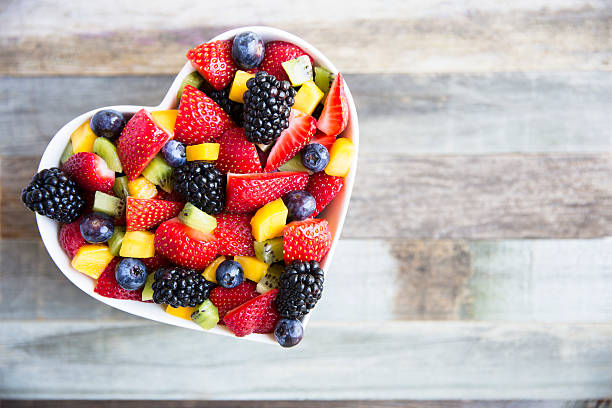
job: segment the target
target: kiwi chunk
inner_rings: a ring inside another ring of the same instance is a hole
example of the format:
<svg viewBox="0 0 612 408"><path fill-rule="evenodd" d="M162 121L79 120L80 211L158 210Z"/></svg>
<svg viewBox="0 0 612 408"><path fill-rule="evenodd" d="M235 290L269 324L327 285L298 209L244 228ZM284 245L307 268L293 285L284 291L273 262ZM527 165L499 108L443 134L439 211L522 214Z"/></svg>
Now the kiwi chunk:
<svg viewBox="0 0 612 408"><path fill-rule="evenodd" d="M278 171L301 172L308 172L309 174L313 174L313 172L306 168L302 163L301 154L298 154L285 163L279 167Z"/></svg>
<svg viewBox="0 0 612 408"><path fill-rule="evenodd" d="M283 260L283 237L277 237L268 240L259 242L257 241L254 242L254 248L256 256L259 260L264 262L269 265Z"/></svg>
<svg viewBox="0 0 612 408"><path fill-rule="evenodd" d="M128 179L125 175L120 177L116 177L115 180L113 187L113 190L117 196L123 199L127 198L129 194L128 189Z"/></svg>
<svg viewBox="0 0 612 408"><path fill-rule="evenodd" d="M114 232L110 239L109 239L107 243L111 254L115 256L119 256L120 251L122 244L123 239L126 233L125 227L118 226L114 228Z"/></svg>
<svg viewBox="0 0 612 408"><path fill-rule="evenodd" d="M274 264L269 267L267 272L258 283L256 287L256 291L262 294L267 292L280 286L280 277L284 270L284 266L280 264Z"/></svg>
<svg viewBox="0 0 612 408"><path fill-rule="evenodd" d="M172 190L173 185L172 180L173 168L165 162L165 160L158 155L154 157L154 158L149 164L142 172L142 175L148 180L154 184L160 187L169 194Z"/></svg>
<svg viewBox="0 0 612 408"><path fill-rule="evenodd" d="M215 327L219 321L219 316L217 307L214 305L210 299L206 299L192 314L191 319L199 325L205 330L209 330Z"/></svg>
<svg viewBox="0 0 612 408"><path fill-rule="evenodd" d="M177 93L177 100L181 99L183 91L186 85L190 85L196 88L200 87L204 81L202 77L197 71L193 71L184 78L181 84Z"/></svg>
<svg viewBox="0 0 612 408"><path fill-rule="evenodd" d="M145 282L145 284L142 291L142 301L146 301L154 299L153 298L153 294L154 292L152 286L155 280L154 277L154 273L150 270L149 273Z"/></svg>
<svg viewBox="0 0 612 408"><path fill-rule="evenodd" d="M187 202L185 206L179 214L178 218L186 225L197 230L201 231L205 233L211 233L215 229L217 225L216 218L212 216L201 210L191 203Z"/></svg>
<svg viewBox="0 0 612 408"><path fill-rule="evenodd" d="M63 164L74 154L72 143L70 140L64 150L60 159L60 164L64 165Z"/></svg>
<svg viewBox="0 0 612 408"><path fill-rule="evenodd" d="M303 55L298 58L283 62L281 65L287 74L291 82L291 86L297 86L301 85L305 82L309 81L313 79L313 69L311 64L310 59L307 55Z"/></svg>
<svg viewBox="0 0 612 408"><path fill-rule="evenodd" d="M113 217L119 217L123 212L125 208L125 205L122 199L110 195L96 190L94 198L93 211L97 212L101 212L109 215Z"/></svg>
<svg viewBox="0 0 612 408"><path fill-rule="evenodd" d="M122 165L119 158L116 147L114 145L111 141L104 137L97 137L93 144L93 152L102 158L106 163L109 169L119 173L123 171Z"/></svg>
<svg viewBox="0 0 612 408"><path fill-rule="evenodd" d="M314 67L314 78L315 83L320 90L327 94L333 81L335 77L331 72L321 67Z"/></svg>

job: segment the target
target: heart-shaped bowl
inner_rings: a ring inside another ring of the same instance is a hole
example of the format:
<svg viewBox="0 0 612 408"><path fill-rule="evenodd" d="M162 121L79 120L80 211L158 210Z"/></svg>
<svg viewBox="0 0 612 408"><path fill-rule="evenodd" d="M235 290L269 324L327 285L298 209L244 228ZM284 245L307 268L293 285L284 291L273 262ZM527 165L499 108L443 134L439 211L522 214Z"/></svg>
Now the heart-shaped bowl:
<svg viewBox="0 0 612 408"><path fill-rule="evenodd" d="M204 330L196 323L167 314L160 305L127 300L121 300L103 297L94 292L95 280L72 268L70 259L61 247L58 238L59 224L49 218L36 214L37 225L44 244L52 259L64 275L74 284L84 292L98 300L117 309L148 319L194 330ZM157 107L125 105L100 108L87 112L73 119L59 130L50 141L44 152L37 171L58 166L63 151L68 142L73 131L100 109L114 109L125 114L132 114L143 108L149 111L172 109L177 107L177 91L185 76L195 70L188 60L176 77L163 100ZM331 249L321 263L323 270L328 273L337 243L340 236L354 183L359 143L358 119L353 98L345 82L345 87L350 109L350 118L347 126L342 135L352 140L356 149L352 166L345 180L344 188L320 215L328 220L333 239ZM240 32L251 31L257 32L265 42L279 40L292 43L300 47L314 58L315 64L321 66L334 73L338 72L337 68L317 49L303 39L281 30L269 27L253 26L234 29L220 34L210 41L230 39ZM272 335L264 334L252 334L242 338L254 341L276 344ZM235 336L223 326L218 326L208 332L228 336ZM304 317L303 324L307 326L309 315Z"/></svg>

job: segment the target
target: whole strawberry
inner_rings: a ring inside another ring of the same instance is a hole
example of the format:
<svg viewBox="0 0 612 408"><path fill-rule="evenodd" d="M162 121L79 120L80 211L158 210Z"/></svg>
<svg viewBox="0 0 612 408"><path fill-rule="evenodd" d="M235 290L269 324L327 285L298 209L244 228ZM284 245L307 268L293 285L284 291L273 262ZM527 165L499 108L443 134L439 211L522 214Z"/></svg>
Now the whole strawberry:
<svg viewBox="0 0 612 408"><path fill-rule="evenodd" d="M288 42L278 41L273 41L268 43L267 42L263 61L259 67L259 71L265 71L274 76L280 81L289 80L288 76L281 64L284 62L294 59L302 55L308 55L307 53L297 46ZM313 62L312 57L309 56L312 65Z"/></svg>
<svg viewBox="0 0 612 408"><path fill-rule="evenodd" d="M192 49L187 52L187 58L192 65L213 88L217 90L221 90L231 83L236 72L237 68L232 58L232 40L221 40L202 44Z"/></svg>
<svg viewBox="0 0 612 408"><path fill-rule="evenodd" d="M343 179L340 177L327 175L324 171L322 171L312 175L309 180L306 190L315 198L316 204L316 208L312 215L313 218L320 213L333 199L341 190L343 186Z"/></svg>
<svg viewBox="0 0 612 408"><path fill-rule="evenodd" d="M290 223L284 228L283 235L283 250L284 260L287 265L295 260L320 262L327 253L331 247L332 237L328 227L328 222L323 219L314 219L310 218L302 221L295 221Z"/></svg>

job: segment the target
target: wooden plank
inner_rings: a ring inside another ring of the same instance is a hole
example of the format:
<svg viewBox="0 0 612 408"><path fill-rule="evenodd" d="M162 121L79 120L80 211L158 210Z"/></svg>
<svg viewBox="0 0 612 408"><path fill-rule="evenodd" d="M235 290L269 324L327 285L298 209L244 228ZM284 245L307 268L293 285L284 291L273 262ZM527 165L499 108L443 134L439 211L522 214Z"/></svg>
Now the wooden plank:
<svg viewBox="0 0 612 408"><path fill-rule="evenodd" d="M251 343L239 346L234 339L144 322L19 322L3 321L0 333L0 396L4 398L68 398L107 399L111 398L182 399L402 399L443 398L454 399L550 399L602 398L612 393L612 324L559 324L425 323L409 323L311 324L304 340L296 349L283 351L273 346ZM282 381L271 381L282 373Z"/></svg>
<svg viewBox="0 0 612 408"><path fill-rule="evenodd" d="M588 0L566 0L552 4L545 0L507 2L503 5L482 0L465 3L433 1L428 2L393 0L381 7L370 2L341 1L332 3L320 0L286 8L277 0L208 4L178 1L170 11L164 2L143 0L114 4L111 8L100 5L69 4L58 6L53 0L10 2L0 15L0 25L4 28L0 37L0 73L13 75L86 74L104 75L129 73L140 74L174 73L184 64L187 49L227 29L243 25L270 25L291 31L319 47L342 71L375 73L474 72L575 69L582 70L610 70L611 45L609 31L612 8L608 2ZM326 11L308 19L313 9ZM223 21L204 17L224 15Z"/></svg>

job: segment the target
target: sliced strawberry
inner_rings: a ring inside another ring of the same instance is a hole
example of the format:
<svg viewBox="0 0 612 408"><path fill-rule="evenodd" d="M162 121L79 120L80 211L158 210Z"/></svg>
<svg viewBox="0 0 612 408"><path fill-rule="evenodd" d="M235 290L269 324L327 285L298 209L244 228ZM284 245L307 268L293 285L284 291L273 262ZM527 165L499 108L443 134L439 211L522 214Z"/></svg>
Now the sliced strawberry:
<svg viewBox="0 0 612 408"><path fill-rule="evenodd" d="M335 136L341 133L347 126L349 117L349 108L348 101L345 90L342 75L338 73L331 86L329 92L325 101L323 110L316 125L321 131L330 136Z"/></svg>
<svg viewBox="0 0 612 408"><path fill-rule="evenodd" d="M184 203L152 199L145 199L128 197L126 205L126 221L127 231L146 230L158 225L164 221L177 216L183 207Z"/></svg>
<svg viewBox="0 0 612 408"><path fill-rule="evenodd" d="M80 225L81 219L79 218L71 223L62 225L59 232L59 237L60 245L68 254L72 259L80 247L87 244L80 231Z"/></svg>
<svg viewBox="0 0 612 408"><path fill-rule="evenodd" d="M274 331L276 324L280 318L280 316L277 310L274 302L272 302L268 308L261 321L259 326L254 330L255 333L266 334L271 333Z"/></svg>
<svg viewBox="0 0 612 408"><path fill-rule="evenodd" d="M264 170L266 172L270 172L275 170L296 155L303 147L307 145L315 134L316 130L316 121L314 117L297 112L293 109L288 128L282 131L280 136L271 149Z"/></svg>
<svg viewBox="0 0 612 408"><path fill-rule="evenodd" d="M308 261L313 260L319 262L327 253L331 247L332 237L328 227L328 222L324 219L314 219L310 218L302 221L295 221L288 224L283 231L283 249L284 261L287 264L296 259L304 261Z"/></svg>
<svg viewBox="0 0 612 408"><path fill-rule="evenodd" d="M224 212L216 216L217 222L217 226L214 232L219 244L219 255L232 256L255 256L253 244L254 240L252 233L252 228L250 222L251 216L247 214L233 214Z"/></svg>
<svg viewBox="0 0 612 408"><path fill-rule="evenodd" d="M333 144L336 140L336 136L334 135L329 136L317 129L317 131L314 136L310 142L311 143L318 143L322 145L327 148L328 152L330 150Z"/></svg>
<svg viewBox="0 0 612 408"><path fill-rule="evenodd" d="M68 175L72 177L79 186L83 189L91 192L100 191L106 193L112 193L112 189L115 179L115 172L109 169L103 159L94 153L86 152L80 152L70 157L64 164L62 168Z"/></svg>
<svg viewBox="0 0 612 408"><path fill-rule="evenodd" d="M140 109L128 122L124 128L117 142L117 150L121 164L127 177L131 181L138 177L145 168L165 144L172 136L159 126L158 126L149 113L144 109Z"/></svg>
<svg viewBox="0 0 612 408"><path fill-rule="evenodd" d="M183 198L179 193L174 190L169 193L165 191L160 189L158 192L157 196L154 198L161 200L167 201L182 202Z"/></svg>
<svg viewBox="0 0 612 408"><path fill-rule="evenodd" d="M163 223L156 229L154 242L155 250L175 264L185 267L197 269L203 269L216 257L218 250L218 244L214 235L204 233L189 227L181 223L176 217Z"/></svg>
<svg viewBox="0 0 612 408"><path fill-rule="evenodd" d="M255 145L247 140L243 128L233 128L226 131L217 141L220 145L218 158L215 162L215 166L223 173L254 173L261 172L262 169L257 150Z"/></svg>
<svg viewBox="0 0 612 408"><path fill-rule="evenodd" d="M266 44L264 58L259 67L259 71L265 71L270 74L275 76L279 80L289 80L287 74L281 64L284 62L294 59L302 55L308 55L312 65L313 61L312 58L307 53L297 46L293 44L281 41L273 41Z"/></svg>
<svg viewBox="0 0 612 408"><path fill-rule="evenodd" d="M271 305L279 289L274 289L243 304L228 312L224 318L224 322L229 329L238 337L242 337L252 333L259 328Z"/></svg>
<svg viewBox="0 0 612 408"><path fill-rule="evenodd" d="M184 88L174 129L175 139L188 145L198 144L211 141L219 137L227 130L235 126L230 117L224 110L207 95L190 85L188 85Z"/></svg>
<svg viewBox="0 0 612 408"><path fill-rule="evenodd" d="M314 217L320 213L332 200L343 187L343 178L334 176L327 175L325 172L321 171L314 174L310 177L306 190L315 198L317 206L315 210L311 216Z"/></svg>
<svg viewBox="0 0 612 408"><path fill-rule="evenodd" d="M231 83L235 74L238 69L234 63L232 57L232 40L221 40L202 44L192 49L187 52L187 58L195 69L199 72L214 89L221 90Z"/></svg>
<svg viewBox="0 0 612 408"><path fill-rule="evenodd" d="M152 257L148 258L141 258L140 260L144 263L147 268L149 273L153 272L157 269L161 267L170 265L170 263L166 258L161 255L157 253Z"/></svg>
<svg viewBox="0 0 612 408"><path fill-rule="evenodd" d="M209 298L214 305L218 308L219 318L221 322L225 315L231 310L260 295L256 290L256 283L246 280L242 283L234 288L225 288L218 286L211 291Z"/></svg>
<svg viewBox="0 0 612 408"><path fill-rule="evenodd" d="M100 295L106 297L125 300L136 300L140 301L142 298L142 289L128 291L120 287L115 278L115 270L117 265L121 258L115 257L101 274L97 281L94 291Z"/></svg>
<svg viewBox="0 0 612 408"><path fill-rule="evenodd" d="M308 173L302 172L277 172L273 173L235 174L228 173L226 199L226 211L236 213L251 213L258 209L267 203L276 200L288 192L298 190L303 190L308 182Z"/></svg>

